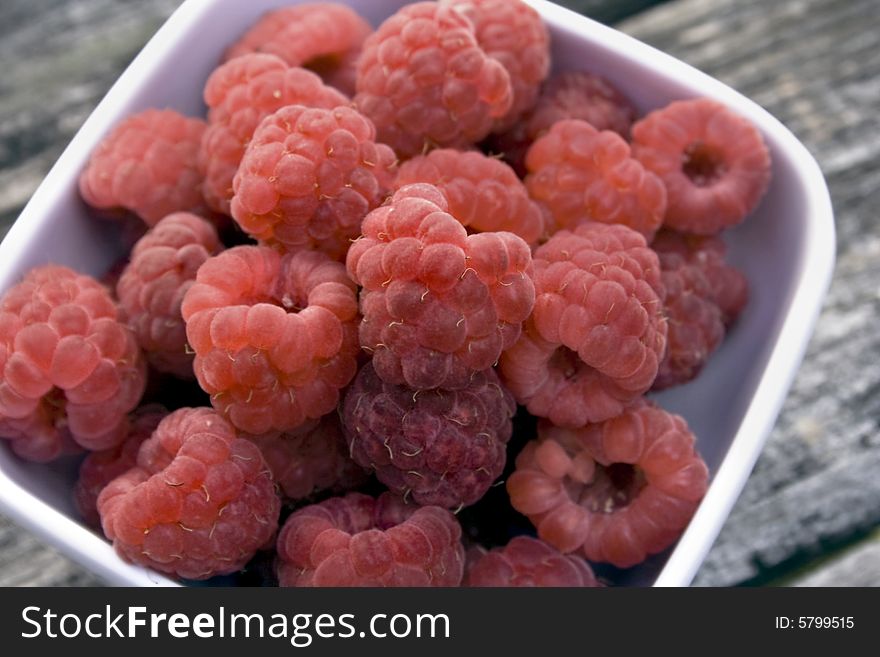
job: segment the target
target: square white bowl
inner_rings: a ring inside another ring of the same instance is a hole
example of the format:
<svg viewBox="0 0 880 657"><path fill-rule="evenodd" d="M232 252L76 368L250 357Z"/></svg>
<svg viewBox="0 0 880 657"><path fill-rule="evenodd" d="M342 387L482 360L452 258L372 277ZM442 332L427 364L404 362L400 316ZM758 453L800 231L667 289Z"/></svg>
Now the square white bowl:
<svg viewBox="0 0 880 657"><path fill-rule="evenodd" d="M711 487L677 546L622 574L622 583L638 585L688 586L721 528L743 486L774 423L807 344L830 280L834 261L834 223L828 191L817 164L801 143L779 122L753 102L713 78L630 37L549 2L531 0L551 30L555 69L585 69L609 77L644 113L679 98L712 96L753 122L763 134L774 162L770 189L755 213L743 224L726 235L732 262L745 271L751 286L751 301L730 335L696 382L656 395L662 406L684 416L698 437L698 447L711 470ZM0 246L0 292L9 288L30 268L53 261L100 276L121 253L112 228L92 218L77 192L77 178L97 142L123 117L150 107L169 107L189 115L204 115L201 88L226 47L267 9L294 3L289 0L187 0L168 20L126 70L84 124L31 199ZM0 510L112 584L131 585L174 585L171 580L121 561L106 541L80 524L72 504L71 489L76 477L75 459L45 465L31 464L16 458L0 439ZM402 0L344 0L376 25L406 2Z"/></svg>

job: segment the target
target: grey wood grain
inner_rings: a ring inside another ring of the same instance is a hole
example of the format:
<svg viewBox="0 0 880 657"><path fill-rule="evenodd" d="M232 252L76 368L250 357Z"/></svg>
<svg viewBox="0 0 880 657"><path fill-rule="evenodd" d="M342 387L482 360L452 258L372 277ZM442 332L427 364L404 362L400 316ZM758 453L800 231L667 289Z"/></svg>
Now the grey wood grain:
<svg viewBox="0 0 880 657"><path fill-rule="evenodd" d="M128 63L164 20L179 4L179 0L5 0L0 5L0 58L4 72L0 79L0 239L79 127Z"/></svg>
<svg viewBox="0 0 880 657"><path fill-rule="evenodd" d="M790 580L787 584L792 586L803 587L880 586L880 536L873 536L842 554L822 564L822 567L806 574L800 575Z"/></svg>
<svg viewBox="0 0 880 657"><path fill-rule="evenodd" d="M0 515L0 586L94 586L102 584L101 580L38 540L29 533L22 530Z"/></svg>
<svg viewBox="0 0 880 657"><path fill-rule="evenodd" d="M695 582L706 586L766 582L838 546L857 540L880 523L880 366L880 333L876 329L880 306L880 224L876 220L880 196L880 119L878 115L880 90L880 5L875 0L770 2L761 0L680 0L632 17L618 27L717 77L758 101L793 130L817 158L827 179L833 199L838 235L838 263L828 300L804 362L775 429L741 497Z"/></svg>

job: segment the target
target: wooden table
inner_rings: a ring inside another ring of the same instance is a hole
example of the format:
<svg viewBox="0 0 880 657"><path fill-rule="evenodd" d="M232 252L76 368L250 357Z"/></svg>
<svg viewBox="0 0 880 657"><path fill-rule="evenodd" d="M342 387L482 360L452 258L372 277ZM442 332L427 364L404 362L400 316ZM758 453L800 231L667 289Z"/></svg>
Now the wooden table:
<svg viewBox="0 0 880 657"><path fill-rule="evenodd" d="M710 73L759 102L792 129L818 159L831 188L838 230L838 263L832 287L810 348L775 429L741 497L697 577L697 585L880 585L880 332L877 328L880 317L880 167L880 4L874 0L673 0L645 9L645 1L572 0L564 3L597 17ZM178 3L174 0L45 0L5 0L0 7L0 57L5 71L0 85L0 236L13 220L63 148L121 70ZM0 516L0 585L98 585L94 577Z"/></svg>

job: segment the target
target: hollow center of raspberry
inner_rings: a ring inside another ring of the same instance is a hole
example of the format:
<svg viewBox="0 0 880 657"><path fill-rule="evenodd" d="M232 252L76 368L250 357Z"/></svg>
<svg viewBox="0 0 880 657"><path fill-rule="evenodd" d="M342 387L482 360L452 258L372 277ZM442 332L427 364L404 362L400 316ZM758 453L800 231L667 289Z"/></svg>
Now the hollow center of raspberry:
<svg viewBox="0 0 880 657"><path fill-rule="evenodd" d="M553 354L549 363L550 369L560 372L566 380L570 380L576 377L583 363L576 352L566 347L559 347Z"/></svg>
<svg viewBox="0 0 880 657"><path fill-rule="evenodd" d="M42 401L51 425L57 427L62 426L66 421L66 406L67 400L64 391L56 387L44 396Z"/></svg>
<svg viewBox="0 0 880 657"><path fill-rule="evenodd" d="M303 301L295 296L288 293L285 293L281 298L273 301L276 305L280 305L282 307L288 312L298 312L302 310L306 307L307 303Z"/></svg>
<svg viewBox="0 0 880 657"><path fill-rule="evenodd" d="M341 63L341 58L337 55L322 55L308 60L303 66L323 77L336 71L339 67Z"/></svg>
<svg viewBox="0 0 880 657"><path fill-rule="evenodd" d="M699 187L707 187L713 185L725 175L726 167L720 152L715 148L700 141L696 141L686 148L683 155L682 169L684 173L691 181L695 185Z"/></svg>
<svg viewBox="0 0 880 657"><path fill-rule="evenodd" d="M592 481L588 484L582 486L579 496L579 504L594 513L612 513L629 505L639 494L646 484L645 477L641 469L631 464L615 463L608 466L596 465L596 470Z"/></svg>

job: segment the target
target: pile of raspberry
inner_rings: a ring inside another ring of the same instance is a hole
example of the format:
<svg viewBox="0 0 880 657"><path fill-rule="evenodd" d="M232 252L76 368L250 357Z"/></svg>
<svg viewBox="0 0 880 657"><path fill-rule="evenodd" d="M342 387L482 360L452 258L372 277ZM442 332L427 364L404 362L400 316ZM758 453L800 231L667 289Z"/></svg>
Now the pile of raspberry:
<svg viewBox="0 0 880 657"><path fill-rule="evenodd" d="M111 541L121 558L183 581L222 577L285 586L613 586L615 574L671 547L687 527L711 478L685 419L658 406L651 393L696 380L748 304L748 281L728 259L723 233L751 215L770 182L770 159L761 136L749 122L708 97L676 102L644 114L601 71L553 69L550 35L537 11L521 0L444 0L409 4L375 26L341 3L309 3L272 10L244 29L206 80L195 81L208 109L203 117L155 107L128 116L105 135L81 173L80 194L98 221L124 222L125 258L104 281L55 263L36 267L0 297L0 436L20 458L43 462L79 454L82 463L73 496L84 523Z"/></svg>

